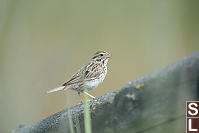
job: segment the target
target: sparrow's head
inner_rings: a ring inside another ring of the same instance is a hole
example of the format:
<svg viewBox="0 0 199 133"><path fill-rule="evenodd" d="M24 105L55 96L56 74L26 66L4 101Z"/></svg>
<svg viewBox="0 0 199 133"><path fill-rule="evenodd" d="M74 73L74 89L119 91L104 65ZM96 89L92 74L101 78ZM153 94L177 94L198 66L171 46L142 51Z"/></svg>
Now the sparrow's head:
<svg viewBox="0 0 199 133"><path fill-rule="evenodd" d="M99 62L101 62L108 61L108 60L111 56L112 55L104 51L99 51L97 52L93 55L92 60Z"/></svg>

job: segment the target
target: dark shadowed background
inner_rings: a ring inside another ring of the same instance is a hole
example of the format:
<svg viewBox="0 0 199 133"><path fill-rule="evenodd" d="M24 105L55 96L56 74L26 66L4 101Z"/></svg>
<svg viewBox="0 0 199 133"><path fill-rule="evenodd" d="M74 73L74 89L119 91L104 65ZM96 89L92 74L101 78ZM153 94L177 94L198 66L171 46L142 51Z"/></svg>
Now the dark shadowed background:
<svg viewBox="0 0 199 133"><path fill-rule="evenodd" d="M97 97L112 91L119 89L130 81L163 67L187 56L199 51L199 18L198 14L199 10L199 1L181 0L176 0L160 1L154 0L146 1L138 0L134 1L130 0L125 1L113 0L88 1L52 0L36 0L32 1L22 0L15 1L11 0L1 0L0 3L0 102L0 132L5 133L17 128L19 124L31 124L65 108L78 104L80 100L76 92L71 91L59 92L47 95L45 91L59 86L83 65L87 63L95 52L99 50L105 50L113 55L108 64L108 73L104 82L97 88L90 93Z"/></svg>

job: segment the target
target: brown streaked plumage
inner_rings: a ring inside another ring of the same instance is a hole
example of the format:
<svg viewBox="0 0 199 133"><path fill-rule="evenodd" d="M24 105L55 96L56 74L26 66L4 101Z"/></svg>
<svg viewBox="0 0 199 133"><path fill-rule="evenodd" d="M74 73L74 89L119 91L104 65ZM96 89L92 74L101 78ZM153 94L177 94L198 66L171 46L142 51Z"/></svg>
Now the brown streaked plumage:
<svg viewBox="0 0 199 133"><path fill-rule="evenodd" d="M69 88L78 92L78 94L79 94L84 91L84 86L88 89L86 90L91 90L97 87L104 79L106 75L107 71L107 64L108 60L111 56L110 54L104 51L97 51L93 56L91 60L88 64L84 66L80 69L67 81L60 87L54 89L47 92L48 93L54 92L67 89ZM93 98L94 98L93 96L87 93L86 94L88 95Z"/></svg>

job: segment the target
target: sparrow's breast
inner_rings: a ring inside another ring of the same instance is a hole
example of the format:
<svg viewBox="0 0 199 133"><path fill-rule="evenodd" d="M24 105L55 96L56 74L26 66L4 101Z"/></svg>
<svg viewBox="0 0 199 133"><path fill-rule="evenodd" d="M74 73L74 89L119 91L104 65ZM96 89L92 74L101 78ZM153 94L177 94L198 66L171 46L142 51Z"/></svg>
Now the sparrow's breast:
<svg viewBox="0 0 199 133"><path fill-rule="evenodd" d="M94 89L95 88L101 83L102 83L105 78L106 74L105 72L105 74L101 74L99 78L92 80L86 82L87 89L90 90Z"/></svg>

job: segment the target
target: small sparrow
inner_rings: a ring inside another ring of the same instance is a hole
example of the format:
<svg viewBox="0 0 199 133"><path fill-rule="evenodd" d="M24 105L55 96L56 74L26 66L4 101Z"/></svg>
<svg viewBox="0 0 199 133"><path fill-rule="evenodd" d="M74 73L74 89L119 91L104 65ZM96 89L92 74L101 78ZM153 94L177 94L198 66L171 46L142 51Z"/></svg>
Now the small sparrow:
<svg viewBox="0 0 199 133"><path fill-rule="evenodd" d="M100 83L102 83L107 73L107 65L108 61L111 56L112 55L104 51L97 51L93 56L91 60L88 64L84 66L80 69L67 81L61 86L59 87L48 91L47 93L50 93L63 90L70 89L77 91L79 96L80 96L81 98L80 93L84 92L87 95L94 99L95 97L83 90L86 88L88 91L93 89L97 87Z"/></svg>

